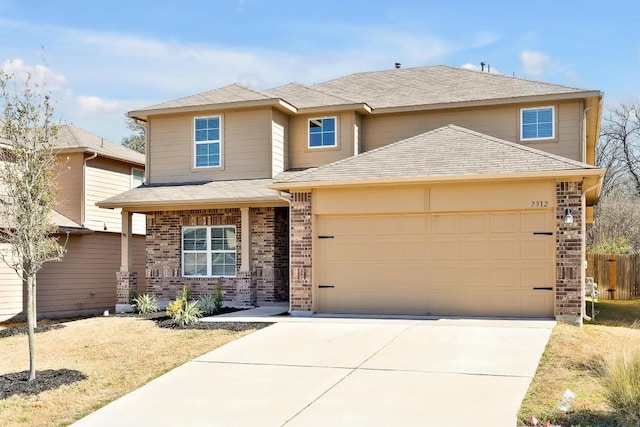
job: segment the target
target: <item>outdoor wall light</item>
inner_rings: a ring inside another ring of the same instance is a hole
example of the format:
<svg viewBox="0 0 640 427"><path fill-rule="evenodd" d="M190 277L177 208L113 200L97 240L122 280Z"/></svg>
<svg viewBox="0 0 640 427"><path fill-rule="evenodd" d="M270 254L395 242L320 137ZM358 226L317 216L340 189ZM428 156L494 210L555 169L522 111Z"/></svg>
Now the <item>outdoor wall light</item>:
<svg viewBox="0 0 640 427"><path fill-rule="evenodd" d="M565 213L564 220L565 224L573 224L573 215L572 210L571 208L567 208L565 209Z"/></svg>

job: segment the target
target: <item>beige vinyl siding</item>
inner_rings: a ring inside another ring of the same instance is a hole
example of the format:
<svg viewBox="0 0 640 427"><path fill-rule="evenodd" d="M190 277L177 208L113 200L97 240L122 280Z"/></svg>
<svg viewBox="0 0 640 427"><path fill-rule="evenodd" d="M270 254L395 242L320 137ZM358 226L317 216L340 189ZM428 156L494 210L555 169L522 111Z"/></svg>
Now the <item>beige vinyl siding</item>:
<svg viewBox="0 0 640 427"><path fill-rule="evenodd" d="M274 109L272 112L272 177L288 169L288 119L284 114Z"/></svg>
<svg viewBox="0 0 640 427"><path fill-rule="evenodd" d="M86 213L85 226L95 231L121 232L122 221L120 209L107 209L99 208L96 203L112 196L128 191L131 187L131 164L99 157L87 162L85 174L85 188L86 200L85 209ZM144 215L134 213L133 226L133 233L140 234L145 234L145 222Z"/></svg>
<svg viewBox="0 0 640 427"><path fill-rule="evenodd" d="M410 113L382 115L369 115L363 117L363 150L367 151L423 133L449 124L453 124L509 141L519 143L519 116L521 108L528 107L556 105L558 123L556 124L557 140L549 142L527 142L525 145L568 158L580 161L582 157L581 148L582 143L580 127L582 111L582 101L571 101L559 103L526 104L443 110Z"/></svg>
<svg viewBox="0 0 640 427"><path fill-rule="evenodd" d="M113 308L116 302L116 273L120 267L120 233L95 233L80 235L71 235L67 244L67 252L61 262L46 263L38 275L38 281L37 304L39 313L67 312ZM145 268L144 264L145 244L145 236L135 236L133 244L134 258L134 271L138 271L138 284L140 290L145 288Z"/></svg>
<svg viewBox="0 0 640 427"><path fill-rule="evenodd" d="M23 285L22 280L13 269L9 268L4 262L0 262L0 322L1 322L21 313L23 309ZM0 244L0 250L5 251L9 250L9 244Z"/></svg>
<svg viewBox="0 0 640 427"><path fill-rule="evenodd" d="M290 144L290 168L301 168L316 167L353 156L354 152L354 129L357 122L355 112L350 112L313 114L293 117L290 122L291 135ZM318 117L336 117L337 121L337 147L308 148L308 119Z"/></svg>
<svg viewBox="0 0 640 427"><path fill-rule="evenodd" d="M82 173L84 153L72 153L64 154L58 155L58 160L63 166L63 171L58 177L56 181L58 186L56 200L57 202L54 209L74 221L80 224L82 221L82 198L83 192L82 187L83 177Z"/></svg>
<svg viewBox="0 0 640 427"><path fill-rule="evenodd" d="M219 180L271 178L271 142L272 130L271 109L262 109L224 112L214 111L200 113L154 117L149 118L150 133L149 182L153 184ZM193 135L194 117L204 117L220 115L222 119L222 168L193 168Z"/></svg>

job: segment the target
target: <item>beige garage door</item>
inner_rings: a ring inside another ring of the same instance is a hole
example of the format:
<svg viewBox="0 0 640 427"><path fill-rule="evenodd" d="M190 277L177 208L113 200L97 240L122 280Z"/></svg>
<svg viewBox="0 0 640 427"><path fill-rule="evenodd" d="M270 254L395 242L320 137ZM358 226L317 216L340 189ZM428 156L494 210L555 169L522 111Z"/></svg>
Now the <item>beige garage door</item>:
<svg viewBox="0 0 640 427"><path fill-rule="evenodd" d="M553 210L403 215L323 216L318 217L316 293L319 313L372 313L440 315L553 317L554 277L554 223Z"/></svg>

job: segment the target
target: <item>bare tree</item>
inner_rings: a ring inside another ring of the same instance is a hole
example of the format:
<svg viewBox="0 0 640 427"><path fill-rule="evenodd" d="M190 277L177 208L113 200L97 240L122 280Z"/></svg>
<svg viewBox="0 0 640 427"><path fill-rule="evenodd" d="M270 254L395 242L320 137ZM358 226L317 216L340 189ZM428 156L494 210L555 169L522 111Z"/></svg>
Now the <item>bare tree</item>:
<svg viewBox="0 0 640 427"><path fill-rule="evenodd" d="M602 132L596 152L596 163L599 167L608 168L603 184L603 196L621 189L640 196L640 104L631 102L621 103L616 107L609 110L607 115L603 120Z"/></svg>
<svg viewBox="0 0 640 427"><path fill-rule="evenodd" d="M53 144L57 129L53 122L53 111L49 95L45 92L44 87L32 81L31 76L21 83L14 75L0 71L0 95L2 100L3 114L1 119L0 180L2 187L2 199L0 203L0 217L2 221L1 237L4 242L9 243L10 251L0 253L0 258L22 278L27 288L27 317L30 367L29 380L36 379L34 333L36 322L36 275L45 262L60 260L65 252L55 236L57 228L50 218L51 210L55 202L56 190L55 178L60 168L56 160Z"/></svg>
<svg viewBox="0 0 640 427"><path fill-rule="evenodd" d="M127 119L127 127L133 132L130 136L122 138L121 144L126 147L143 154L145 153L145 128L141 125L134 119Z"/></svg>

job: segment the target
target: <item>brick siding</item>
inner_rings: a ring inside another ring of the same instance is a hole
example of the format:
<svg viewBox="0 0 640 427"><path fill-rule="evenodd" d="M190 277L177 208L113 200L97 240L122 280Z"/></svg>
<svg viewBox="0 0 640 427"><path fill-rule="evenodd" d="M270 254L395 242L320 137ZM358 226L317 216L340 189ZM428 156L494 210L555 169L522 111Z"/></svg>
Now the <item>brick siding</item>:
<svg viewBox="0 0 640 427"><path fill-rule="evenodd" d="M312 198L310 192L292 193L290 224L291 241L290 245L291 259L291 294L290 298L292 311L311 311L312 307L312 220L311 200Z"/></svg>
<svg viewBox="0 0 640 427"><path fill-rule="evenodd" d="M584 236L582 188L582 182L558 182L556 186L557 201L556 214L556 282L555 315L557 320L578 325L582 325L583 284L584 278L584 266L583 262L584 250ZM567 208L571 208L573 215L573 224L565 224L565 214Z"/></svg>
<svg viewBox="0 0 640 427"><path fill-rule="evenodd" d="M276 253L284 250L273 248L276 241L273 235L276 229L275 207L250 208L251 230L251 251L252 271L241 273L240 268L242 260L242 239L241 212L238 208L153 212L146 215L147 221L146 267L147 291L162 300L175 299L183 285L190 286L194 297L213 292L217 284L221 285L225 301L243 305L252 305L279 300L280 288L289 284L275 279L276 263ZM182 255L181 250L182 226L211 226L213 225L235 225L237 250L236 265L236 278L182 278L181 263Z"/></svg>

